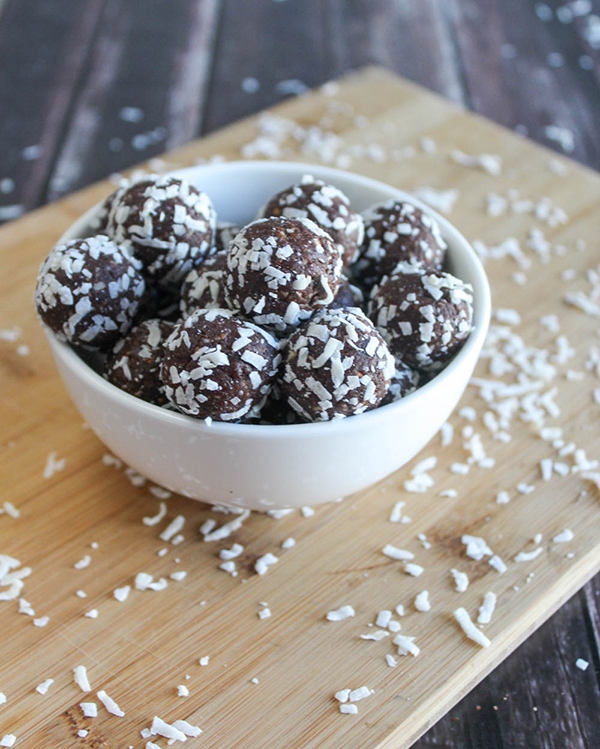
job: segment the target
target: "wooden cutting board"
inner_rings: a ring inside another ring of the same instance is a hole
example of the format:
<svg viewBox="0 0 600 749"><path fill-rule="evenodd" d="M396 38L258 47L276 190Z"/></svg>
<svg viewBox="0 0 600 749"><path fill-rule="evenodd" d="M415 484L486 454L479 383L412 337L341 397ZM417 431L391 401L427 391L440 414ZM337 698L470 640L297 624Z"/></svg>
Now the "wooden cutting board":
<svg viewBox="0 0 600 749"><path fill-rule="evenodd" d="M527 423L514 420L511 443L494 442L480 420L486 407L470 387L461 403L478 409L474 426L497 465L458 476L448 468L466 458L459 431L470 422L454 415L455 438L447 448L436 437L420 457L436 455L435 486L423 495L403 491L410 466L369 490L304 517L296 513L279 520L255 514L225 542L204 543L197 529L206 519L229 520L204 505L177 497L168 500L168 518L151 528L140 521L158 510L158 499L145 487L134 487L123 471L103 464L104 447L83 424L59 381L33 310L32 293L38 265L57 238L78 215L111 190L103 182L1 229L0 329L21 328L19 341L0 340L2 419L0 461L2 496L20 509L21 517L0 516L0 550L34 569L22 592L39 617L51 617L44 628L35 627L14 601L0 602L0 689L8 698L0 708L0 733L16 733L19 747L144 747L139 731L157 715L168 721L184 717L205 731L188 745L223 749L406 748L600 569L600 506L597 488L577 474L541 481L539 459L556 454ZM598 320L562 303L565 290L587 289L583 271L598 263L599 176L382 71L370 69L344 80L338 88L285 102L275 111L307 128L332 112L331 101L345 102L326 124L336 130L335 152L352 155L350 168L409 190L426 186L461 190L450 217L467 236L493 246L511 235L524 243L532 225L542 226L552 244L562 243L568 251L545 265L534 254L526 286L515 284L512 259L487 261L495 306L517 309L523 321L514 328L527 344L556 350L554 334L539 326L539 316L556 313L575 353L548 388L557 386L561 415L549 421L594 457L599 409L591 394L600 383L583 364L597 337ZM184 166L215 155L238 159L241 145L257 138L256 120L250 118L166 156L167 167ZM526 198L548 197L571 216L567 224L552 229L519 212L494 218L485 214L485 195L513 188ZM380 610L405 605L401 632L415 637L422 654L399 658L397 668L387 667L384 656L396 653L390 637L378 642L360 640ZM474 617L487 590L498 594L497 608L485 631L493 644L485 651L466 639L451 616L462 605ZM141 571L166 577L179 568L188 575L159 592L133 590L124 603L111 594ZM509 566L505 575L465 556L461 534L481 535ZM501 177L455 163L448 156L454 148L470 154L497 153L504 160ZM122 719L108 714L100 704L98 718L84 718L78 704L103 688L127 714ZM375 694L358 704L359 715L341 715L333 695L337 690L367 685ZM425 572L417 579L380 553L387 542L412 551ZM236 541L244 546L236 579L218 568L218 551ZM184 542L175 547L158 539L168 519L185 515ZM283 156L310 161L317 159L306 140L281 146ZM73 683L72 668L85 664L94 692L85 696ZM253 573L254 560L269 551L281 558L263 578ZM526 564L512 561L519 551L531 551L535 533L543 534L541 555ZM465 593L456 593L449 572L453 566L468 573L472 583ZM328 623L326 613L348 603L357 611L353 619ZM395 525L387 521L393 504L402 500L411 523ZM42 477L49 453L67 461L50 479ZM413 598L427 588L432 611L415 612ZM573 542L557 545L550 539L568 527L574 534ZM34 690L46 677L56 680L44 697ZM536 486L531 494L519 495L514 488L522 481ZM423 135L436 141L436 154L422 150ZM508 489L512 503L498 506L496 493ZM267 602L273 616L259 620L260 601ZM582 381L566 379L567 368L585 373ZM73 565L88 553L92 563L83 570ZM557 176L548 165L562 163L567 176ZM179 684L189 687L189 698L176 697ZM287 536L297 540L293 549L280 549ZM565 283L560 274L572 268L576 278ZM574 250L576 240L587 240L587 251ZM458 490L456 498L439 496L449 487ZM432 548L423 549L418 534L424 533ZM485 360L476 375L489 377ZM29 346L29 355L18 355L18 345ZM97 608L96 620L83 616Z"/></svg>

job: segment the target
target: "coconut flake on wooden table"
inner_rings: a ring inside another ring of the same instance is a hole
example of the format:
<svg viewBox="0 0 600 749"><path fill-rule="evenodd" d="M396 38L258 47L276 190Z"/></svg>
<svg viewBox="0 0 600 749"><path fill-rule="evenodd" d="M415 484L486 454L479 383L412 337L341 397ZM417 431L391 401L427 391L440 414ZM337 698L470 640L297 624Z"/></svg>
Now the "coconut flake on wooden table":
<svg viewBox="0 0 600 749"><path fill-rule="evenodd" d="M306 518L311 517L315 514L315 510L311 507L307 506L303 506L302 508L301 506L301 514Z"/></svg>
<svg viewBox="0 0 600 749"><path fill-rule="evenodd" d="M416 637L399 634L394 637L393 642L397 647L397 654L401 656L405 656L409 654L416 658L420 653L420 649L414 642Z"/></svg>
<svg viewBox="0 0 600 749"><path fill-rule="evenodd" d="M575 534L571 530L567 529L558 534L553 537L552 541L556 544L564 543L573 540Z"/></svg>
<svg viewBox="0 0 600 749"><path fill-rule="evenodd" d="M179 533L182 529L185 523L185 517L182 515L177 515L160 534L159 537L162 541L167 542L172 540L175 535Z"/></svg>
<svg viewBox="0 0 600 749"><path fill-rule="evenodd" d="M74 680L76 684L82 691L87 692L91 691L91 686L88 678L86 666L80 665L73 669Z"/></svg>
<svg viewBox="0 0 600 749"><path fill-rule="evenodd" d="M98 713L97 707L96 703L92 702L84 702L78 703L83 713L84 717L88 717L92 718L97 717Z"/></svg>
<svg viewBox="0 0 600 749"><path fill-rule="evenodd" d="M354 714L354 715L358 713L358 708L355 704L351 704L347 703L348 704L340 704L339 709L340 709L340 713L345 714Z"/></svg>
<svg viewBox="0 0 600 749"><path fill-rule="evenodd" d="M43 476L45 479L49 479L53 477L56 473L63 470L66 464L66 459L64 458L57 460L57 452L52 452L47 456L47 460L43 472Z"/></svg>
<svg viewBox="0 0 600 749"><path fill-rule="evenodd" d="M114 590L113 595L116 600L120 602L124 602L128 597L131 590L131 585L125 585Z"/></svg>
<svg viewBox="0 0 600 749"><path fill-rule="evenodd" d="M207 666L209 663L210 656L204 656L199 659L199 665L202 666Z"/></svg>
<svg viewBox="0 0 600 749"><path fill-rule="evenodd" d="M33 618L33 622L34 626L41 628L45 627L49 623L50 617L48 616L42 616L42 617L34 619Z"/></svg>
<svg viewBox="0 0 600 749"><path fill-rule="evenodd" d="M183 570L177 570L177 571L170 573L169 577L173 580L178 582L184 580L187 576L187 571Z"/></svg>
<svg viewBox="0 0 600 749"><path fill-rule="evenodd" d="M219 553L219 558L226 561L229 560L234 559L240 555L243 552L244 548L240 543L234 543L230 549L221 549Z"/></svg>
<svg viewBox="0 0 600 749"><path fill-rule="evenodd" d="M390 634L389 632L382 629L378 629L373 631L366 634L361 634L360 637L361 639L369 641L379 641L389 636Z"/></svg>
<svg viewBox="0 0 600 749"><path fill-rule="evenodd" d="M157 514L153 516L146 516L142 518L143 524L147 526L152 526L156 525L161 522L167 513L167 506L166 502L162 501L159 504L159 510Z"/></svg>
<svg viewBox="0 0 600 749"><path fill-rule="evenodd" d="M259 575L263 575L267 572L269 567L275 564L279 561L277 556L273 555L273 554L269 552L256 560L255 565L255 570Z"/></svg>
<svg viewBox="0 0 600 749"><path fill-rule="evenodd" d="M473 536L465 534L461 538L462 543L466 546L466 555L475 560L478 561L482 560L485 556L491 556L494 554L483 538Z"/></svg>
<svg viewBox="0 0 600 749"><path fill-rule="evenodd" d="M201 528L201 532L203 532L205 542L210 542L225 539L240 528L245 520L251 515L250 510L246 510L239 512L235 518L214 530L211 529L204 533L203 528L208 528L208 520Z"/></svg>
<svg viewBox="0 0 600 749"><path fill-rule="evenodd" d="M404 571L405 573L414 577L419 577L425 569L416 563L409 562L404 564Z"/></svg>
<svg viewBox="0 0 600 749"><path fill-rule="evenodd" d="M78 561L73 565L75 569L79 570L87 568L90 565L91 561L91 556L89 555L84 555L84 557Z"/></svg>
<svg viewBox="0 0 600 749"><path fill-rule="evenodd" d="M262 620L268 618L272 616L270 609L266 606L265 607L258 611L257 613L258 617Z"/></svg>
<svg viewBox="0 0 600 749"><path fill-rule="evenodd" d="M589 667L589 662L581 658L578 658L575 663L576 667L581 670L584 671Z"/></svg>
<svg viewBox="0 0 600 749"><path fill-rule="evenodd" d="M455 618L467 637L475 642L485 649L491 645L491 641L476 627L468 613L463 607L460 607L454 611Z"/></svg>
<svg viewBox="0 0 600 749"><path fill-rule="evenodd" d="M152 495L161 500L165 500L172 497L172 492L168 490L163 487L156 485L154 485L149 488L149 491Z"/></svg>
<svg viewBox="0 0 600 749"><path fill-rule="evenodd" d="M202 733L202 729L199 727L194 725L183 719L178 719L172 722L172 726L176 729L180 731L188 737L197 737Z"/></svg>
<svg viewBox="0 0 600 749"><path fill-rule="evenodd" d="M36 691L42 695L45 695L48 691L50 687L54 682L54 679L48 678L36 686Z"/></svg>
<svg viewBox="0 0 600 749"><path fill-rule="evenodd" d="M491 592L487 592L484 596L482 605L480 605L477 622L482 625L490 622L497 602L497 597L495 593Z"/></svg>
<svg viewBox="0 0 600 749"><path fill-rule="evenodd" d="M412 552L402 549L396 547L390 544L386 544L382 550L382 553L389 558L398 561L409 561L414 559L414 555Z"/></svg>
<svg viewBox="0 0 600 749"><path fill-rule="evenodd" d="M450 571L455 583L455 590L462 593L466 591L469 585L469 579L467 573L461 572L454 568L453 567Z"/></svg>
<svg viewBox="0 0 600 749"><path fill-rule="evenodd" d="M335 622L342 621L348 618L355 616L355 612L354 608L350 605L345 605L340 608L336 610L329 611L326 616L326 620Z"/></svg>
<svg viewBox="0 0 600 749"><path fill-rule="evenodd" d="M431 605L429 599L429 593L426 589L416 595L414 602L415 609L420 612L425 612L430 611Z"/></svg>
<svg viewBox="0 0 600 749"><path fill-rule="evenodd" d="M15 744L17 737L13 734L4 734L0 740L0 747L11 747Z"/></svg>
<svg viewBox="0 0 600 749"><path fill-rule="evenodd" d="M98 699L102 702L108 712L118 717L124 717L125 713L111 697L104 690L100 690L97 694Z"/></svg>
<svg viewBox="0 0 600 749"><path fill-rule="evenodd" d="M281 548L284 549L288 549L293 548L296 544L296 542L294 538L290 537L287 537L281 544Z"/></svg>
<svg viewBox="0 0 600 749"><path fill-rule="evenodd" d="M538 557L543 551L543 547L539 547L534 550L530 552L520 552L513 558L517 562L526 562L531 561Z"/></svg>
<svg viewBox="0 0 600 749"><path fill-rule="evenodd" d="M159 580L155 581L152 575L144 572L140 572L135 576L134 584L136 589L142 591L147 590L160 591L167 587L168 583L166 579L161 577Z"/></svg>
<svg viewBox="0 0 600 749"><path fill-rule="evenodd" d="M486 172L492 176L500 176L502 172L502 160L499 155L484 153L480 155L469 155L460 150L456 149L450 153L450 159L454 162L461 165L472 168L479 168Z"/></svg>
<svg viewBox="0 0 600 749"><path fill-rule="evenodd" d="M218 565L218 568L228 573L233 577L237 577L238 573L236 568L236 564L234 560L228 560Z"/></svg>
<svg viewBox="0 0 600 749"><path fill-rule="evenodd" d="M412 194L418 199L428 204L428 205L446 215L448 215L452 212L454 205L460 196L460 190L453 188L446 190L440 190L429 187L423 187L412 191Z"/></svg>
<svg viewBox="0 0 600 749"><path fill-rule="evenodd" d="M6 514L15 519L20 518L21 514L19 510L14 506L12 502L8 501L4 501L2 507L0 510L0 514Z"/></svg>
<svg viewBox="0 0 600 749"><path fill-rule="evenodd" d="M188 697L189 695L189 690L187 686L183 685L178 685L177 688L177 695L180 697Z"/></svg>
<svg viewBox="0 0 600 749"><path fill-rule="evenodd" d="M187 740L185 733L173 725L168 723L159 717L158 716L154 716L150 730L151 735L158 735L168 739L183 742Z"/></svg>

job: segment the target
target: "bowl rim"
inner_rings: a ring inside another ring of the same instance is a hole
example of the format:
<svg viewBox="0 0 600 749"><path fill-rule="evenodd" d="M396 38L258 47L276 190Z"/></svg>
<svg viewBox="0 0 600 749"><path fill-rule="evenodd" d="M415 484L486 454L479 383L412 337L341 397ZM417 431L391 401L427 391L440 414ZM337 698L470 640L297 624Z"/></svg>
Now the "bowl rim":
<svg viewBox="0 0 600 749"><path fill-rule="evenodd" d="M233 437L266 438L287 436L291 438L308 436L316 430L323 436L365 427L394 418L400 418L407 405L427 398L431 390L450 377L469 357L472 351L482 348L491 317L491 294L488 279L480 259L464 235L447 219L408 192L378 180L352 172L305 162L248 160L204 164L172 170L163 174L184 177L204 171L243 171L262 170L285 173L296 171L299 176L304 173L314 173L316 177L334 183L337 178L354 181L367 189L392 191L397 199L409 201L438 222L443 237L453 248L457 247L470 264L474 277L475 300L473 313L473 329L463 346L449 364L428 382L403 398L355 416L328 421L276 425L212 421L209 425L204 420L149 403L125 392L110 383L86 364L68 344L60 341L46 325L42 324L51 349L61 360L93 389L100 390L108 398L125 407L137 409L140 414L184 425L201 433ZM76 219L62 235L57 244L77 236L79 227L89 224L102 205L101 201Z"/></svg>

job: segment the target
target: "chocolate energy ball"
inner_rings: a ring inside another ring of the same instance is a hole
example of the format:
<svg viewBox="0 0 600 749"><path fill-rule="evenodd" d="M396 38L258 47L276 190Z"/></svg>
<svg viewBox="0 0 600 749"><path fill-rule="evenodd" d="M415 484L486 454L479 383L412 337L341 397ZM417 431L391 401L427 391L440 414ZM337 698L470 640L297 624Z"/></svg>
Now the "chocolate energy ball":
<svg viewBox="0 0 600 749"><path fill-rule="evenodd" d="M153 319L144 322L134 328L122 339L117 343L107 358L105 379L122 390L145 401L161 406L167 402L163 384L160 378L160 370L164 355L164 342L173 330L175 324L159 319Z"/></svg>
<svg viewBox="0 0 600 749"><path fill-rule="evenodd" d="M239 232L229 247L226 271L224 275L225 295L229 308L238 310L258 324L280 332L292 331L301 321L310 317L317 310L330 304L336 296L340 282L342 267L341 257L330 236L310 219L268 218L254 221Z"/></svg>
<svg viewBox="0 0 600 749"><path fill-rule="evenodd" d="M345 309L327 309L320 312L291 335L284 353L284 372L280 386L290 405L305 419L311 421L325 421L355 415L377 407L387 394L394 371L394 361L384 341L371 322L359 308Z"/></svg>
<svg viewBox="0 0 600 749"><path fill-rule="evenodd" d="M180 307L180 293L178 288L162 287L146 282L146 293L134 322L135 326L147 320L158 318L165 321L174 322L179 320L181 316Z"/></svg>
<svg viewBox="0 0 600 749"><path fill-rule="evenodd" d="M417 389L420 383L419 373L400 360L396 358L395 363L395 370L391 380L390 389L380 405L386 405L404 397Z"/></svg>
<svg viewBox="0 0 600 749"><path fill-rule="evenodd" d="M106 236L100 235L91 238L71 240L64 244L54 247L41 265L35 292L35 302L38 313L45 324L52 329L60 340L92 349L107 350L128 331L136 315L145 290L145 281L140 272L141 264Z"/></svg>
<svg viewBox="0 0 600 749"><path fill-rule="evenodd" d="M210 199L184 180L168 176L150 175L117 192L108 219L108 232L116 241L129 247L133 255L142 262L145 275L162 285L178 285L193 266L207 255L213 246L216 215Z"/></svg>
<svg viewBox="0 0 600 749"><path fill-rule="evenodd" d="M472 287L448 273L424 268L415 264L399 263L394 276L386 277L373 290L369 306L369 313L393 354L410 366L428 370L441 369L458 350L472 329Z"/></svg>
<svg viewBox="0 0 600 749"><path fill-rule="evenodd" d="M357 259L359 250L364 238L364 226L362 216L352 211L348 197L338 189L320 180L315 180L311 175L305 175L300 183L292 186L274 196L260 211L260 217L309 218L330 235L342 254L344 265L350 265Z"/></svg>
<svg viewBox="0 0 600 749"><path fill-rule="evenodd" d="M222 250L209 257L199 266L191 270L185 278L181 288L180 309L183 317L187 317L195 309L226 308L223 286L223 274L227 265L227 251Z"/></svg>
<svg viewBox="0 0 600 749"><path fill-rule="evenodd" d="M396 200L392 200L381 204L376 204L363 213L365 225L365 235L360 258L356 267L356 272L369 287L378 282L383 276L392 274L398 262L417 262L434 269L441 269L447 247L436 222L411 203Z"/></svg>
<svg viewBox="0 0 600 749"><path fill-rule="evenodd" d="M215 246L217 252L228 249L230 243L240 231L241 227L228 222L218 222L215 232Z"/></svg>
<svg viewBox="0 0 600 749"><path fill-rule="evenodd" d="M361 289L354 285L344 276L342 277L338 291L334 299L328 307L337 309L353 307L361 307L364 301L364 296Z"/></svg>
<svg viewBox="0 0 600 749"><path fill-rule="evenodd" d="M166 343L161 375L167 397L171 404L183 413L202 419L209 418L220 421L239 421L247 417L257 416L272 386L280 362L279 345L276 339L253 323L240 319L231 310L215 309L198 309L176 326Z"/></svg>

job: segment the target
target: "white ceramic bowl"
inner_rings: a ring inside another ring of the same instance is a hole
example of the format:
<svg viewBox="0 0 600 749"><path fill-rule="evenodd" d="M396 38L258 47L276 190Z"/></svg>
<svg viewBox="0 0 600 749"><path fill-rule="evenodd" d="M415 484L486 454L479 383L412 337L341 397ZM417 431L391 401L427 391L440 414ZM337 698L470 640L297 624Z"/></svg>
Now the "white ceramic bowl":
<svg viewBox="0 0 600 749"><path fill-rule="evenodd" d="M467 241L447 220L407 194L388 185L351 173L308 164L252 161L200 166L174 172L209 194L221 219L244 225L273 194L295 182L306 172L333 184L347 194L356 210L361 211L375 202L394 198L410 200L437 220L447 244L450 271L474 287L474 329L455 359L430 382L401 400L361 415L327 423L274 426L214 422L210 427L202 421L157 407L127 394L105 381L78 357L73 350L46 331L51 350L65 386L86 422L116 456L156 483L191 498L259 510L313 505L352 494L388 476L416 455L438 431L454 409L469 380L483 344L490 318L490 292L484 269ZM97 207L76 221L61 240L84 236Z"/></svg>

